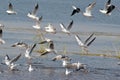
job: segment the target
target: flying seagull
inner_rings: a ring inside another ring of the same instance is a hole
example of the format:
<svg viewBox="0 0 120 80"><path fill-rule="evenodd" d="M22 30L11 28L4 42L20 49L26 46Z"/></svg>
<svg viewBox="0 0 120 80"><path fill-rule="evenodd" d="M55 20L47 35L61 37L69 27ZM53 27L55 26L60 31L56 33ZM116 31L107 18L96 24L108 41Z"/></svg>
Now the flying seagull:
<svg viewBox="0 0 120 80"><path fill-rule="evenodd" d="M34 20L36 21L36 25L33 25L33 28L38 29L42 28L40 27L40 23L42 20L42 15L41 18L40 16L38 20Z"/></svg>
<svg viewBox="0 0 120 80"><path fill-rule="evenodd" d="M28 44L21 41L22 42L17 42L12 45L11 47L21 47L28 48Z"/></svg>
<svg viewBox="0 0 120 80"><path fill-rule="evenodd" d="M83 12L83 15L87 17L92 17L93 16L91 12L96 3L97 2L94 2L90 4L86 7L85 12Z"/></svg>
<svg viewBox="0 0 120 80"><path fill-rule="evenodd" d="M61 60L71 60L71 58L67 56L63 55L59 55L55 56L53 59L52 57L52 61Z"/></svg>
<svg viewBox="0 0 120 80"><path fill-rule="evenodd" d="M45 27L45 30L46 32L56 34L56 28L54 28L52 24L49 23L48 26Z"/></svg>
<svg viewBox="0 0 120 80"><path fill-rule="evenodd" d="M26 58L31 59L32 58L31 55L32 52L36 46L36 43L35 43L31 46L33 47L29 47L26 49L25 56Z"/></svg>
<svg viewBox="0 0 120 80"><path fill-rule="evenodd" d="M45 55L49 53L53 53L56 54L57 52L54 48L54 43L53 42L49 42L49 44L48 48L45 48L45 52L42 53L41 56Z"/></svg>
<svg viewBox="0 0 120 80"><path fill-rule="evenodd" d="M34 8L33 12L29 12L27 15L28 17L32 19L37 20L39 19L36 15L37 12L39 7L38 3L37 3Z"/></svg>
<svg viewBox="0 0 120 80"><path fill-rule="evenodd" d="M99 11L104 14L111 15L112 10L116 7L115 6L111 4L111 0L108 0L105 4L104 9L100 9Z"/></svg>
<svg viewBox="0 0 120 80"><path fill-rule="evenodd" d="M63 32L67 34L70 34L70 28L71 30L73 23L73 19L68 26L67 29L62 22L61 24L60 22L60 26L62 30L62 32Z"/></svg>
<svg viewBox="0 0 120 80"><path fill-rule="evenodd" d="M75 37L77 41L79 46L82 48L83 52L85 52L83 51L87 52L87 47L91 45L91 44L96 38L95 36L90 42L90 40L94 34L93 32L85 41L84 43L83 43L78 35L75 35Z"/></svg>
<svg viewBox="0 0 120 80"><path fill-rule="evenodd" d="M72 6L73 10L71 16L75 15L75 14L80 12L80 8L76 7L77 6Z"/></svg>
<svg viewBox="0 0 120 80"><path fill-rule="evenodd" d="M13 63L16 62L21 56L21 52L19 55L11 59L10 59L8 55L6 53L5 60L5 64L10 68L8 69L12 70L18 65Z"/></svg>
<svg viewBox="0 0 120 80"><path fill-rule="evenodd" d="M9 4L8 9L6 12L10 15L15 14L17 14L17 12L13 10L13 6L10 2Z"/></svg>

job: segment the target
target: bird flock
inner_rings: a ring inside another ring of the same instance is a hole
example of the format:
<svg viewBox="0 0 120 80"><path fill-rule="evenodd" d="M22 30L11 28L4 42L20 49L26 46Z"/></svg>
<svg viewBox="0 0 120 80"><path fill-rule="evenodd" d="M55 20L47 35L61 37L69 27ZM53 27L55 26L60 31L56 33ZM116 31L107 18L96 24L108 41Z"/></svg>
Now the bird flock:
<svg viewBox="0 0 120 80"><path fill-rule="evenodd" d="M47 48L46 46L43 53L41 53L41 57L42 56L46 55L50 53L54 53L55 55L55 56L52 60L52 61L61 60L62 62L62 67L66 68L65 69L65 74L68 75L72 73L77 71L82 70L86 72L87 70L87 65L83 63L78 62L80 61L73 63L71 62L71 58L69 56L63 55L59 55L57 51L54 46L54 41L51 39L45 37L42 32L41 25L40 25L43 18L43 16L38 17L37 14L37 13L39 9L39 3L35 4L34 9L29 12L28 11L27 17L35 21L35 25L31 26L35 29L40 31L42 35L41 36L42 41L35 43L31 46L30 46L26 43L22 42L22 41L14 43L11 47L24 47L26 50L24 54L25 58L29 61L26 62L29 64L28 67L28 71L30 72L34 70L34 68L32 66L31 61L33 60L32 55L31 55L34 49L38 44L40 45L44 44L48 44ZM73 34L76 40L76 41L82 50L83 53L88 53L88 47L94 42L96 38L94 33L93 33L89 35L87 39L83 42L78 34ZM92 3L88 5L85 9L85 12L82 12L80 8L79 8L74 5L72 6L71 13L70 17L79 14L77 13L82 13L83 16L89 17L93 17L92 10L95 7L96 3L97 2L92 2ZM22 54L21 52L20 54L19 54L13 58L10 58L8 54L5 55L5 57L4 64L8 66L9 70L13 71L18 66L15 62L19 60ZM111 4L111 0L108 0L105 4L104 8L99 10L102 13L110 16L112 12L115 8L115 5ZM72 34L70 30L71 30L74 22L72 19L68 25L69 26L64 25L64 23L60 23L61 31L69 36L73 35ZM49 24L45 27L44 26L44 31L47 33L53 33L53 35L57 33L56 30L56 29L51 23L47 23ZM14 7L13 7L12 3L9 2L8 9L6 12L8 15L15 15L20 14L16 12ZM5 44L5 42L2 38L2 32L3 34L2 28L5 26L2 24L0 24L0 34L1 34L0 38L0 42L1 44ZM69 70L73 69L72 70L72 71Z"/></svg>

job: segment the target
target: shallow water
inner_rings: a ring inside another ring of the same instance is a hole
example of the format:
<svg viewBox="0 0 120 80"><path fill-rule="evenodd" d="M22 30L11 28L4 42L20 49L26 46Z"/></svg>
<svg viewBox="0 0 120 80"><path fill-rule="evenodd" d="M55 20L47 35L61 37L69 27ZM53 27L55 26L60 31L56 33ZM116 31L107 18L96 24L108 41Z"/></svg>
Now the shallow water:
<svg viewBox="0 0 120 80"><path fill-rule="evenodd" d="M90 18L83 17L81 13L71 17L70 15L72 11L72 5L75 5L81 8L82 12L84 9L89 3L93 1L94 0L85 0L87 1L81 0L54 0L50 1L46 0L24 0L26 1L18 0L13 0L9 1L12 2L15 8L15 10L19 13L16 15L8 15L4 12L6 11L9 0L6 0L1 3L0 4L0 23L4 24L5 26L3 29L3 38L6 42L6 44L0 45L0 61L3 62L5 54L9 54L11 58L12 57L13 57L20 53L23 53L23 55L18 62L18 63L22 65L17 68L21 71L10 72L5 65L0 64L0 70L4 71L0 75L0 80L49 80L79 80L77 79L86 80L119 80L120 78L120 66L116 64L119 60L112 58L94 57L82 56L78 55L81 51L81 50L76 41L73 34L78 33L83 42L91 33L93 33L94 32L96 37L97 37L95 41L89 48L90 53L103 54L108 54L117 55L117 52L119 52L120 43L119 38L120 40L120 21L119 23L120 16L120 12L117 8L119 8L120 10L120 4L118 0L112 0L112 3L116 5L118 7L114 10L111 16L107 16L99 13L99 9L103 8L103 4L106 0L96 0L97 3L93 11L94 18L88 19ZM39 10L37 15L39 16L43 16L43 19L41 23L41 28L44 29L44 28L48 23L52 23L56 28L58 33L56 34L46 34L45 36L49 38L54 39L53 40L55 44L55 48L58 52L58 54L62 54L64 53L63 49L67 51L66 55L70 56L72 58L72 62L76 62L79 61L88 64L89 73L85 73L80 71L72 74L68 76L65 76L64 73L65 69L61 67L61 61L57 61L55 62L51 61L52 57L56 56L54 54L50 54L46 56L42 57L35 51L38 50L38 49L40 45L38 45L34 52L32 56L34 56L33 62L38 63L43 63L41 64L33 64L35 69L36 70L30 73L27 70L26 61L24 57L24 53L25 51L24 49L14 48L11 47L12 44L21 40L31 45L36 42L39 42L38 31L32 28L32 25L36 24L35 23L35 22L27 17L27 13L33 9L34 5L38 2L39 4ZM69 36L63 33L61 33L61 29L59 25L62 21L67 27L68 23L72 20L74 20L74 23L71 32L74 33L70 36ZM73 53L78 53L76 54L71 54Z"/></svg>

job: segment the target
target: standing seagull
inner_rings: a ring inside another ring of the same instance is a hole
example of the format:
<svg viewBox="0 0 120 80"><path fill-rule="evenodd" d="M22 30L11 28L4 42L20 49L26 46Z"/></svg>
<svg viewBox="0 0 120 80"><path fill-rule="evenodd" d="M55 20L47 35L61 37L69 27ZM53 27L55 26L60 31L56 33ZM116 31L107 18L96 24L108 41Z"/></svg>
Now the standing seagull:
<svg viewBox="0 0 120 80"><path fill-rule="evenodd" d="M7 54L5 57L5 64L10 68L8 69L12 70L18 65L13 63L16 62L21 56L21 54L19 54L19 55L15 57L12 59L11 60Z"/></svg>
<svg viewBox="0 0 120 80"><path fill-rule="evenodd" d="M38 3L37 3L34 8L33 12L29 12L27 15L28 17L32 19L37 20L39 19L36 15L37 12L39 7Z"/></svg>
<svg viewBox="0 0 120 80"><path fill-rule="evenodd" d="M13 6L10 2L9 4L8 9L6 12L10 15L15 14L17 14L17 12L13 10Z"/></svg>
<svg viewBox="0 0 120 80"><path fill-rule="evenodd" d="M34 69L31 64L29 64L28 71L31 72L34 70Z"/></svg>
<svg viewBox="0 0 120 80"><path fill-rule="evenodd" d="M73 10L71 16L75 15L75 14L80 12L80 8L73 6L72 5Z"/></svg>
<svg viewBox="0 0 120 80"><path fill-rule="evenodd" d="M85 41L84 43L81 41L80 37L78 35L75 35L75 37L79 45L82 49L83 52L87 53L89 51L87 49L88 46L90 46L91 44L97 38L95 37L91 41L89 41L94 34L94 33L89 36ZM89 42L88 41L89 41Z"/></svg>
<svg viewBox="0 0 120 80"><path fill-rule="evenodd" d="M33 25L33 28L38 29L40 29L40 23L42 20L42 15L38 20L34 20L36 21L36 25Z"/></svg>
<svg viewBox="0 0 120 80"><path fill-rule="evenodd" d="M67 33L65 34L70 34L70 30L73 24L73 19L68 26L67 29L62 22L61 24L60 22L60 27L62 28L62 32Z"/></svg>
<svg viewBox="0 0 120 80"><path fill-rule="evenodd" d="M91 12L91 11L95 5L97 3L95 2L92 3L88 5L88 8L87 6L84 13L83 11L83 15L87 17L92 17L93 16Z"/></svg>

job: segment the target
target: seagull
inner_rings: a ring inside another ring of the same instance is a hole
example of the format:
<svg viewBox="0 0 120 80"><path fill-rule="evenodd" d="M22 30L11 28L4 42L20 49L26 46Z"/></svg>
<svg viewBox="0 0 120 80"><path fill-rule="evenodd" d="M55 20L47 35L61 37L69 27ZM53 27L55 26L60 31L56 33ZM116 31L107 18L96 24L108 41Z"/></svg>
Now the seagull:
<svg viewBox="0 0 120 80"><path fill-rule="evenodd" d="M80 8L76 7L77 6L72 6L73 10L71 16L75 15L75 14L80 12Z"/></svg>
<svg viewBox="0 0 120 80"><path fill-rule="evenodd" d="M30 18L36 20L38 20L38 17L36 15L37 12L39 7L38 3L37 3L34 8L33 12L30 12L26 15Z"/></svg>
<svg viewBox="0 0 120 80"><path fill-rule="evenodd" d="M49 23L47 27L45 27L45 30L46 32L56 34L56 28L53 27L52 24Z"/></svg>
<svg viewBox="0 0 120 80"><path fill-rule="evenodd" d="M86 68L86 64L81 63L79 62L75 63L71 63L70 60L61 60L63 61L63 65L62 63L63 67L71 69L75 69L75 71L84 70L88 69Z"/></svg>
<svg viewBox="0 0 120 80"><path fill-rule="evenodd" d="M40 29L40 23L42 20L42 15L41 18L40 16L38 20L34 20L36 21L36 25L33 25L33 28L38 29Z"/></svg>
<svg viewBox="0 0 120 80"><path fill-rule="evenodd" d="M104 9L100 9L99 11L104 14L108 13L107 12L108 7L111 5L111 0L108 0L105 4Z"/></svg>
<svg viewBox="0 0 120 80"><path fill-rule="evenodd" d="M67 67L65 70L65 74L66 76L70 75L73 71L69 71Z"/></svg>
<svg viewBox="0 0 120 80"><path fill-rule="evenodd" d="M32 72L34 69L30 63L28 70L30 72Z"/></svg>
<svg viewBox="0 0 120 80"><path fill-rule="evenodd" d="M45 55L49 53L53 53L56 54L58 52L54 49L54 45L53 42L50 42L48 48L45 48L45 52L42 53L41 56Z"/></svg>
<svg viewBox="0 0 120 80"><path fill-rule="evenodd" d="M64 60L62 59L66 60L64 59L68 60L71 60L68 56L62 55L58 55L56 56L51 60L53 61L60 60Z"/></svg>
<svg viewBox="0 0 120 80"><path fill-rule="evenodd" d="M84 43L81 41L80 37L78 35L75 35L75 37L80 47L83 48L83 52L85 50L85 52L88 46L90 46L92 42L96 39L96 37L93 38L91 41L89 41L92 37L95 34L93 33L85 41ZM89 41L89 42L88 41Z"/></svg>
<svg viewBox="0 0 120 80"><path fill-rule="evenodd" d="M21 56L21 52L19 55L11 59L10 59L8 55L6 53L5 60L5 64L10 68L8 69L12 70L18 65L13 63L16 62Z"/></svg>
<svg viewBox="0 0 120 80"><path fill-rule="evenodd" d="M84 13L83 11L83 15L87 17L92 17L93 16L91 12L91 11L95 5L97 3L95 2L92 3L88 5L88 8L87 6Z"/></svg>
<svg viewBox="0 0 120 80"><path fill-rule="evenodd" d="M12 45L11 47L23 47L28 48L28 44L25 43L21 41L22 42L17 42Z"/></svg>
<svg viewBox="0 0 120 80"><path fill-rule="evenodd" d="M32 52L35 47L36 47L36 43L35 43L31 46L33 47L29 47L26 49L25 56L26 58L31 59L32 58L31 55Z"/></svg>
<svg viewBox="0 0 120 80"><path fill-rule="evenodd" d="M73 24L73 19L68 26L67 29L62 22L61 24L60 22L60 27L62 28L62 32L67 33L65 34L70 34L70 30Z"/></svg>
<svg viewBox="0 0 120 80"><path fill-rule="evenodd" d="M17 12L13 10L13 6L10 2L9 4L8 9L6 12L10 15L15 14L17 14Z"/></svg>
<svg viewBox="0 0 120 80"><path fill-rule="evenodd" d="M111 5L111 0L108 0L105 4L104 9L100 9L99 11L104 14L111 15L112 10L116 7L113 5Z"/></svg>

